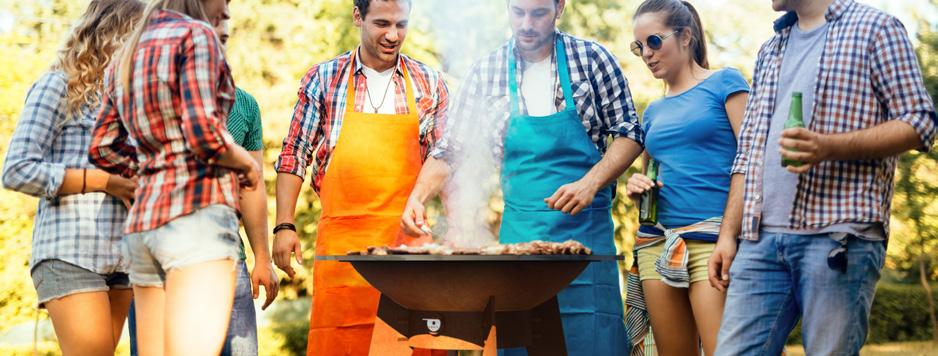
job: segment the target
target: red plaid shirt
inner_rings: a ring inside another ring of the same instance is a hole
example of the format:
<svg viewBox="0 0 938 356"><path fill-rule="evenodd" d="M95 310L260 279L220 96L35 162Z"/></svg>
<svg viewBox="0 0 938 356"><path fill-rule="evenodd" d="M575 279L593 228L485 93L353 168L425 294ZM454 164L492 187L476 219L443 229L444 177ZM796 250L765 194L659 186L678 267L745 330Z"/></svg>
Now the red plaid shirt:
<svg viewBox="0 0 938 356"><path fill-rule="evenodd" d="M311 185L318 194L323 177L339 138L346 107L348 81L352 51L325 62L313 66L302 79L297 102L287 135L284 140L282 150L275 167L278 172L293 174L305 179L307 167L313 166ZM395 112L400 115L408 112L402 66L406 66L414 88L414 92L419 119L419 140L424 157L428 156L439 140L445 120L448 102L448 90L441 74L422 63L402 54L399 58L395 71L392 77L395 84ZM366 100L367 83L360 60L355 59L354 82L356 93L353 104L355 112L363 112Z"/></svg>
<svg viewBox="0 0 938 356"><path fill-rule="evenodd" d="M172 11L158 9L149 20L136 50L130 88L124 88L116 74L116 65L111 67L105 79L106 87L88 158L97 166L109 172L126 176L140 176L134 207L130 210L125 232L134 233L155 229L176 218L213 204L223 204L237 209L239 182L230 170L213 165L232 140L225 127L226 118L235 96L234 85L219 42L211 25Z"/></svg>
<svg viewBox="0 0 938 356"><path fill-rule="evenodd" d="M807 129L824 134L850 132L869 128L891 120L906 122L917 131L922 145L928 150L935 140L937 120L934 105L924 86L920 68L904 27L896 18L868 6L849 0L834 0L824 15L830 27L819 67L812 121ZM883 223L887 236L893 190L893 180L898 156L877 160L829 161L820 163L799 178L789 229L817 229L840 223ZM771 120L775 107L780 68L791 28L798 21L795 13L789 13L775 22L776 35L763 45L757 59L751 93L741 129L737 155L732 172L746 175L741 239L758 240L762 209L763 158Z"/></svg>

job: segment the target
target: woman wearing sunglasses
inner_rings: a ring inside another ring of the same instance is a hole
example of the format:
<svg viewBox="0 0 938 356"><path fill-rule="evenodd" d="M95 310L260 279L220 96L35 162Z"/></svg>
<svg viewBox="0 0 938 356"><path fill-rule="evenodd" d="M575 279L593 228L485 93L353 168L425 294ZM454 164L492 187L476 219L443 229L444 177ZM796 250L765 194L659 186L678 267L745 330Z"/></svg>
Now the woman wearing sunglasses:
<svg viewBox="0 0 938 356"><path fill-rule="evenodd" d="M698 355L702 345L706 355L713 355L726 295L709 285L707 263L721 230L721 222L730 183L730 170L736 151L736 138L748 96L748 85L739 71L732 69L710 70L701 22L695 9L689 2L674 0L647 0L641 4L634 16L632 52L643 60L654 77L663 81L667 89L664 97L651 103L644 113L643 127L646 141L645 163L652 158L659 164L657 184L641 173L633 175L627 183L628 196L635 201L655 184L659 186L656 225L641 226L635 246L638 270L629 277L629 290L636 288L643 293L629 293L629 319L629 332L636 350L640 349L650 320L658 352L662 355Z"/></svg>

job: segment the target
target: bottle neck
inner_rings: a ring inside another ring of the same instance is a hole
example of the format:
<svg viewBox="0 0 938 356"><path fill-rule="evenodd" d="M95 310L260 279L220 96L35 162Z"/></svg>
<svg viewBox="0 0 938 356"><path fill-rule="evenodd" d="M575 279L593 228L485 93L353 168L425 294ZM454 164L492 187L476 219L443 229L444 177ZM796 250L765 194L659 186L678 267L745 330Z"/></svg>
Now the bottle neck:
<svg viewBox="0 0 938 356"><path fill-rule="evenodd" d="M803 127L803 113L802 96L797 94L792 96L790 107L790 110L787 121L786 126L789 124L799 124Z"/></svg>

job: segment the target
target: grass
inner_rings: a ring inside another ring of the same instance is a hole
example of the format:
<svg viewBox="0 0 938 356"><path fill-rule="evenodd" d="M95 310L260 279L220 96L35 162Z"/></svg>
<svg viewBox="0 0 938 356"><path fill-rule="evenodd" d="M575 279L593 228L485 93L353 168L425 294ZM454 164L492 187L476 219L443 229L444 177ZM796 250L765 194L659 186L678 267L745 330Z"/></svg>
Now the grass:
<svg viewBox="0 0 938 356"><path fill-rule="evenodd" d="M938 355L938 345L929 341L923 342L907 342L876 344L867 344L860 352L860 356L879 356L892 355L915 356L927 356ZM805 355L803 347L799 345L795 346L790 346L785 349L788 356L801 356Z"/></svg>

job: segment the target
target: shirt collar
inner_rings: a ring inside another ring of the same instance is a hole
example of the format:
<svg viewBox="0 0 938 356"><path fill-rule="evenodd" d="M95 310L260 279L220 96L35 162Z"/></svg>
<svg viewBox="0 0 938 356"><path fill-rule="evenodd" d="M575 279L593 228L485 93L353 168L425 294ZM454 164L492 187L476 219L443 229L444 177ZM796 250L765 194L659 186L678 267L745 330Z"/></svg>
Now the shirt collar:
<svg viewBox="0 0 938 356"><path fill-rule="evenodd" d="M360 59L361 57L360 53L361 47L356 49L356 56L354 72L356 74L360 74L364 67ZM404 56L403 54L399 54L397 63L395 67L395 72L400 75L403 75Z"/></svg>
<svg viewBox="0 0 938 356"><path fill-rule="evenodd" d="M854 4L855 0L834 0L825 12L825 18L827 22L833 22L837 20ZM789 28L797 23L798 19L797 14L793 11L791 11L774 21L774 29L777 33Z"/></svg>

